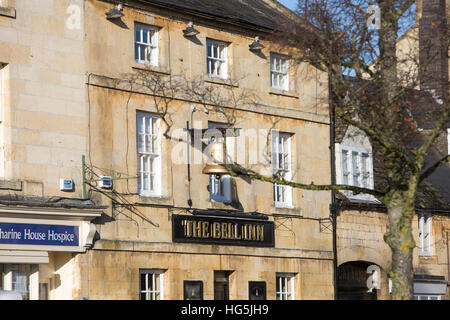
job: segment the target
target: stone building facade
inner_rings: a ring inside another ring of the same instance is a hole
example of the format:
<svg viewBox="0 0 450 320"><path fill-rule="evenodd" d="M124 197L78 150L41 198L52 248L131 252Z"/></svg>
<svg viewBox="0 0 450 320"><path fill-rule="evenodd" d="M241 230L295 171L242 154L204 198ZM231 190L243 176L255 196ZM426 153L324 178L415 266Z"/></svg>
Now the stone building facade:
<svg viewBox="0 0 450 320"><path fill-rule="evenodd" d="M266 40L274 28L273 16L290 15L287 9L270 0L234 1L205 6L203 1L121 1L121 9L115 1L77 0L7 1L0 7L2 115L1 221L2 230L27 232L40 225L47 240L55 225L62 226L59 233L68 234L60 243L19 242L14 244L8 238L0 244L3 289L21 289L24 296L46 299L333 299L333 258L329 216L330 193L295 190L257 181L203 174L202 147L212 142L210 138L197 139L206 129L233 127L235 134L226 135L227 150L234 159L258 159L251 167L271 173L276 169L296 180L325 184L330 183L329 122L327 99L327 75L308 65L289 64L289 48L279 48ZM249 47L258 36L264 47L258 50ZM188 36L189 27L197 29L196 36ZM21 214L12 218L13 209Z"/></svg>
<svg viewBox="0 0 450 320"><path fill-rule="evenodd" d="M1 289L18 291L25 299L72 299L72 286L77 284L76 268L73 263L74 255L84 252L92 245L95 229L91 221L101 215L103 209L87 199L81 200L81 193L78 187L81 182L81 158L86 149L85 62L84 33L78 26L67 23L68 13L83 7L83 1L21 1L9 0L0 2L0 100L1 114L0 135L1 139L0 156L1 195L0 224L1 233L0 252ZM76 186L74 194L61 191L60 179L72 179Z"/></svg>

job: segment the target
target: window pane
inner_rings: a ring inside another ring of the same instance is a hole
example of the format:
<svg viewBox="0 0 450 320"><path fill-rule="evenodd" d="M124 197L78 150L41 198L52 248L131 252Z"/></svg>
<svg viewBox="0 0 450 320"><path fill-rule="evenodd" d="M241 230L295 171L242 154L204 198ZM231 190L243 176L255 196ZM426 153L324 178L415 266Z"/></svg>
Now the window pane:
<svg viewBox="0 0 450 320"><path fill-rule="evenodd" d="M139 60L144 61L145 61L146 54L145 53L145 49L146 47L142 45L139 45Z"/></svg>
<svg viewBox="0 0 450 320"><path fill-rule="evenodd" d="M217 63L219 63L215 60L213 60L212 63L212 73L213 75L217 75L218 74L217 71Z"/></svg>
<svg viewBox="0 0 450 320"><path fill-rule="evenodd" d="M135 41L137 42L141 42L141 27L137 26L135 28Z"/></svg>
<svg viewBox="0 0 450 320"><path fill-rule="evenodd" d="M148 132L154 135L158 134L157 133L158 127L158 119L156 118L151 118L151 131Z"/></svg>
<svg viewBox="0 0 450 320"><path fill-rule="evenodd" d="M135 60L139 60L139 45L137 44L135 44Z"/></svg>
<svg viewBox="0 0 450 320"><path fill-rule="evenodd" d="M144 152L144 142L145 138L143 134L138 134L138 153L140 153Z"/></svg>
<svg viewBox="0 0 450 320"><path fill-rule="evenodd" d="M142 156L142 172L149 172L148 159L150 157L146 156Z"/></svg>
<svg viewBox="0 0 450 320"><path fill-rule="evenodd" d="M145 190L149 190L149 174L145 174L144 172L143 177L143 184L142 189Z"/></svg>
<svg viewBox="0 0 450 320"><path fill-rule="evenodd" d="M151 143L151 149L153 153L159 153L158 142L158 137L156 135L152 135L151 137L150 135Z"/></svg>
<svg viewBox="0 0 450 320"><path fill-rule="evenodd" d="M153 151L151 141L152 143L151 139L152 139L151 135L147 134L145 136L145 152L148 153L152 153Z"/></svg>
<svg viewBox="0 0 450 320"><path fill-rule="evenodd" d="M213 56L214 58L218 58L219 54L218 56L218 46L214 45L213 46Z"/></svg>
<svg viewBox="0 0 450 320"><path fill-rule="evenodd" d="M275 68L277 72L281 71L281 62L279 58L276 58L275 63Z"/></svg>
<svg viewBox="0 0 450 320"><path fill-rule="evenodd" d="M151 190L152 191L156 189L155 186L155 175L153 174L149 174L149 190Z"/></svg>
<svg viewBox="0 0 450 320"><path fill-rule="evenodd" d="M348 173L348 152L346 151L342 151L342 163L343 179L343 183L344 185L348 185L349 184Z"/></svg>
<svg viewBox="0 0 450 320"><path fill-rule="evenodd" d="M147 291L146 278L147 274L141 274L140 277L140 281L141 295L141 299L145 299L145 292Z"/></svg>
<svg viewBox="0 0 450 320"><path fill-rule="evenodd" d="M369 187L368 180L367 167L367 163L368 155L364 153L362 153L361 156L361 187L365 188Z"/></svg>
<svg viewBox="0 0 450 320"><path fill-rule="evenodd" d="M148 29L143 29L142 36L143 34L142 41L144 43L149 43L148 34L149 33Z"/></svg>
<svg viewBox="0 0 450 320"><path fill-rule="evenodd" d="M355 186L359 186L359 174L358 157L358 153L356 152L352 152L352 165L353 181L353 185Z"/></svg>
<svg viewBox="0 0 450 320"><path fill-rule="evenodd" d="M225 58L225 47L226 46L222 45L219 47L220 53L220 59L225 60L226 56Z"/></svg>
<svg viewBox="0 0 450 320"><path fill-rule="evenodd" d="M217 63L217 75L222 76L223 76L223 70L222 65L218 60Z"/></svg>
<svg viewBox="0 0 450 320"><path fill-rule="evenodd" d="M279 75L280 79L279 80L279 87L281 88L285 88L285 78L283 76Z"/></svg>

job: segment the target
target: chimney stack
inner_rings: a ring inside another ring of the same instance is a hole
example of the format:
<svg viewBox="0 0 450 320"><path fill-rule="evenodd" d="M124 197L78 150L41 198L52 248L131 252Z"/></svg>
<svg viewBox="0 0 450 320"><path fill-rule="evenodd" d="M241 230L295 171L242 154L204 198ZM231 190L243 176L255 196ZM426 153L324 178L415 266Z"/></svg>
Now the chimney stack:
<svg viewBox="0 0 450 320"><path fill-rule="evenodd" d="M447 54L445 44L445 40L448 36L448 24L446 14L446 0L418 0L416 3L416 16L419 20L415 21L419 23L419 53L420 69L419 76L421 89L432 92L437 99L442 100L446 98L448 94L448 86L449 74Z"/></svg>

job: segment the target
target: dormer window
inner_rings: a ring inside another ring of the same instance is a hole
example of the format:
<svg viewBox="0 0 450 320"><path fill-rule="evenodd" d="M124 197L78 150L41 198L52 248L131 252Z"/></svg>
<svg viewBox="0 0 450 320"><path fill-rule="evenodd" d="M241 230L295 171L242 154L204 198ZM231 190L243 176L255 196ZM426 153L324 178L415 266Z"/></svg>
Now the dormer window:
<svg viewBox="0 0 450 320"><path fill-rule="evenodd" d="M372 174L370 169L371 167L371 159L370 154L364 151L358 151L354 150L342 149L341 153L342 165L342 172L343 184L348 185L371 189L372 188L371 177Z"/></svg>
<svg viewBox="0 0 450 320"><path fill-rule="evenodd" d="M347 185L369 189L374 189L372 153L364 149L344 146L340 146L339 156L337 160L340 162L340 180L339 184ZM355 194L351 191L343 191L347 196L354 200L378 201L372 196L365 194Z"/></svg>

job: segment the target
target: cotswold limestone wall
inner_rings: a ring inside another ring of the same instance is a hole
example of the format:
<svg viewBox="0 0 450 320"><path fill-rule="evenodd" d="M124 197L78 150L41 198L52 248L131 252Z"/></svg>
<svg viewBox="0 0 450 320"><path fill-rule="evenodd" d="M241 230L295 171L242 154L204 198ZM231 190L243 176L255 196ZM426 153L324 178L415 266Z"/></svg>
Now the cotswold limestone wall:
<svg viewBox="0 0 450 320"><path fill-rule="evenodd" d="M16 12L15 18L0 15L0 62L5 65L0 71L2 75L2 110L0 130L3 137L1 179L23 181L22 192L27 195L46 196L81 196L81 156L86 150L86 93L84 85L85 63L84 34L82 9L84 0L38 0L22 1L8 0L5 5ZM76 185L75 193L69 194L59 191L59 178L73 178Z"/></svg>
<svg viewBox="0 0 450 320"><path fill-rule="evenodd" d="M340 213L337 224L338 265L354 261L362 261L378 265L381 269L382 273L381 282L381 289L378 294L380 299L389 299L388 284L388 280L387 275L389 271L391 260L391 252L389 246L383 241L383 236L387 230L388 221L386 213L369 211L363 210L359 211L353 210L345 210ZM418 220L416 215L412 223L416 246L414 250L413 256L414 274L438 275L443 276L448 280L449 268L448 253L449 245L447 235L450 231L450 219L447 217L433 214L432 221L431 256L419 256L419 243Z"/></svg>
<svg viewBox="0 0 450 320"><path fill-rule="evenodd" d="M90 251L86 254L77 256L76 263L81 266L83 277L73 294L75 300L89 292L89 299L139 299L139 269L150 268L167 270L164 274L164 298L172 300L183 300L183 280L203 280L203 296L206 301L214 299L214 270L232 270L229 280L230 290L230 299L248 300L248 281L266 281L267 291L267 299L272 300L276 299L276 273L280 271L296 273L295 280L295 299L332 299L332 265L327 261L302 259L273 251L275 255L268 257L261 254L260 250L249 250L245 253L237 249L232 251L238 255L213 253L207 252L189 253L186 244L183 252L152 252L142 243L130 251L127 243L121 242L115 244L111 243L100 251Z"/></svg>
<svg viewBox="0 0 450 320"><path fill-rule="evenodd" d="M168 134L176 139L162 137L162 197L145 197L137 195L137 179L114 181L114 190L131 203L137 204L134 213L122 206L111 206L112 201L94 190L91 194L96 203L111 205L97 225L98 238L89 254L77 256L78 273L83 275L79 284L74 290L74 297L88 296L92 298L138 299L139 269L165 269L165 292L167 299L183 299L183 280L202 280L204 285L204 299L213 299L213 270L230 270L230 299L248 299L248 281L267 281L268 299L275 299L275 278L277 272L296 273L296 298L313 299L333 299L331 233L317 220L329 218L330 192L293 190L293 208L275 208L272 184L238 178L232 178L233 204L209 201L209 176L202 174L204 163L195 163L196 152L192 146L191 181L191 192L189 196L185 153L178 162L172 158L179 145L178 138L185 139L186 120L197 129L208 128L208 121L227 122L224 111L210 106L209 114L199 111L191 114L192 104L202 111L204 106L188 99L174 99L166 111L170 118L170 129ZM255 39L253 32L224 27L199 19L194 20L195 26L200 32L196 39L185 39L182 31L192 17L149 7L144 10L131 9L125 6L121 22L114 23L105 19L104 15L112 6L102 1L85 1L86 57L90 121L88 164L122 173L127 177L137 174L136 115L138 111L161 114L156 101L148 91L132 86L122 79L141 71L167 79L181 77L214 86L222 95L231 92L226 82L206 77L206 38L228 42L229 77L236 82L231 87L236 94L248 90L256 97L258 104L242 104L236 109L226 109L227 115L233 114L243 135L254 132L244 139L245 146L239 155L247 159L258 153L258 146L270 160L270 129L292 133L292 158L293 180L326 185L330 180L329 130L327 104L327 76L306 65L292 66L289 91L283 92L270 89L270 52L288 53L264 41L265 49L259 54L252 53L247 46ZM173 243L171 215L187 213L179 207L186 207L190 195L193 209L227 209L268 214L275 227L275 248ZM148 24L159 28L158 37L159 63L157 67L145 66L134 61L134 22ZM266 162L264 173L271 175L271 165ZM166 123L161 122L161 133L168 128ZM273 214L286 214L287 217L274 217ZM259 164L251 168L260 169L264 167ZM174 206L180 208L166 208L162 206Z"/></svg>

